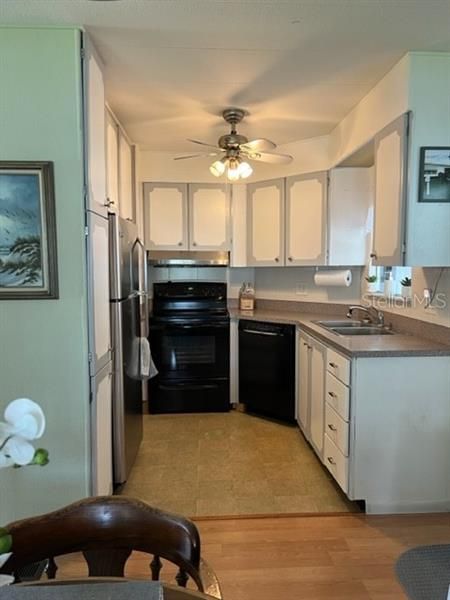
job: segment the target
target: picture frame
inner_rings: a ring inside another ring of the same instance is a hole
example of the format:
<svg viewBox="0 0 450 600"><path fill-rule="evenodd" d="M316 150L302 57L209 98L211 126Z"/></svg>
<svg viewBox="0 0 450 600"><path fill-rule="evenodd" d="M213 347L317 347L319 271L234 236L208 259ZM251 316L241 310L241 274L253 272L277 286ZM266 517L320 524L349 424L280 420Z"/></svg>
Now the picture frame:
<svg viewBox="0 0 450 600"><path fill-rule="evenodd" d="M419 191L418 201L426 203L450 203L450 147L444 146L420 147Z"/></svg>
<svg viewBox="0 0 450 600"><path fill-rule="evenodd" d="M58 280L57 243L53 161L0 161L0 300L45 299L55 299L59 298Z"/></svg>

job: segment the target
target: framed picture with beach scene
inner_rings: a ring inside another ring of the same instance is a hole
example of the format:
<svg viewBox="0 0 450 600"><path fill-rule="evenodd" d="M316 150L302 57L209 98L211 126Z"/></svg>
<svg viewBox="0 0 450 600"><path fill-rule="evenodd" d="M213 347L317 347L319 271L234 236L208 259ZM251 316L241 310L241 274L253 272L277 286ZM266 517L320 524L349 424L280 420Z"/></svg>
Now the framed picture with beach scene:
<svg viewBox="0 0 450 600"><path fill-rule="evenodd" d="M53 162L44 161L0 161L0 299L58 299L58 277Z"/></svg>

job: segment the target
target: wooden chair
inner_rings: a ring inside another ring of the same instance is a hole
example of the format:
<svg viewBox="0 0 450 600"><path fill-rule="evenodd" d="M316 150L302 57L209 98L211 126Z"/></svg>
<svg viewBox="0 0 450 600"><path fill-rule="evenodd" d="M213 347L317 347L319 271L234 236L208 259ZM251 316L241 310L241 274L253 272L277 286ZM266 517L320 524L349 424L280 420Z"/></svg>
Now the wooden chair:
<svg viewBox="0 0 450 600"><path fill-rule="evenodd" d="M181 516L164 512L141 501L121 496L105 496L85 499L53 512L11 523L6 527L13 537L12 555L0 572L17 575L17 570L36 562L49 559L47 573L48 579L55 579L57 570L55 557L81 551L88 566L89 577L124 577L125 564L133 550L149 553L154 556L149 565L152 580L158 580L162 566L161 558L169 561L177 566L179 570L175 578L179 586L185 587L190 576L200 591L219 599L222 598L219 583L213 571L200 556L200 537L197 528L193 522Z"/></svg>

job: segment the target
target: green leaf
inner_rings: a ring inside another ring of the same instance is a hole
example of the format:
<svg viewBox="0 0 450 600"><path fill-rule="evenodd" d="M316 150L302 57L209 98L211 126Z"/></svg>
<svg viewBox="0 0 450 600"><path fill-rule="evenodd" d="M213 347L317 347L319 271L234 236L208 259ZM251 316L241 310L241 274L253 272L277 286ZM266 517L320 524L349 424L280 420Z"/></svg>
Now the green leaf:
<svg viewBox="0 0 450 600"><path fill-rule="evenodd" d="M10 534L6 533L7 534L0 535L0 554L6 553L10 551L12 546L12 537ZM3 529L2 529L2 531L7 531Z"/></svg>

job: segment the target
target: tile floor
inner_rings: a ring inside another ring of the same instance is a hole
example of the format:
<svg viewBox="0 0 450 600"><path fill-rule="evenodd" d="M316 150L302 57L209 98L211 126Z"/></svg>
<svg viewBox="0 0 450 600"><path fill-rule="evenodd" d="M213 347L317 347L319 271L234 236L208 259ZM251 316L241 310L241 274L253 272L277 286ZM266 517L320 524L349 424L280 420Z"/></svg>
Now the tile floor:
<svg viewBox="0 0 450 600"><path fill-rule="evenodd" d="M349 512L358 510L358 506L348 501L311 450L297 427L282 424L236 411L228 413L206 414L144 415L144 438L134 467L122 494L139 498L160 508L190 516L215 516L290 513Z"/></svg>

